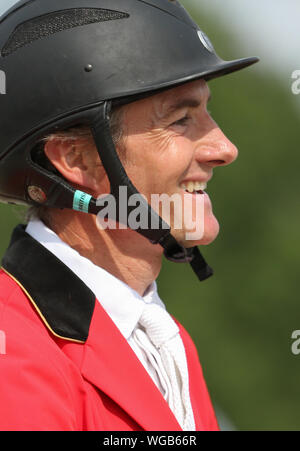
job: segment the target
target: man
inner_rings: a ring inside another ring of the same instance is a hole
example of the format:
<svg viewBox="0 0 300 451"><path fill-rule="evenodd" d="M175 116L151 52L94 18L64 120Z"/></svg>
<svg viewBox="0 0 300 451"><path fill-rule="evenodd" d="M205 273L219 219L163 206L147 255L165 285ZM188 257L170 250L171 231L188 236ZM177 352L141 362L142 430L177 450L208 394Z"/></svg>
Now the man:
<svg viewBox="0 0 300 451"><path fill-rule="evenodd" d="M200 281L213 274L196 246L211 243L218 234L218 224L205 190L215 167L228 165L237 158L237 149L224 135L206 109L210 94L207 83L209 79L243 68L257 61L255 57L225 63L216 55L211 43L177 1L161 0L58 0L20 1L2 17L0 24L1 67L5 72L8 84L7 93L1 100L1 126L0 195L4 201L32 205L28 226L17 226L4 258L0 279L0 328L5 346L0 357L0 429L17 430L217 430L218 426L209 397L194 344L182 325L168 314L158 295L155 281L160 271L163 254L174 262L190 262ZM167 215L164 207L173 195L177 199ZM163 204L152 204L153 194L165 196ZM113 215L107 205L112 198L114 203Z"/></svg>

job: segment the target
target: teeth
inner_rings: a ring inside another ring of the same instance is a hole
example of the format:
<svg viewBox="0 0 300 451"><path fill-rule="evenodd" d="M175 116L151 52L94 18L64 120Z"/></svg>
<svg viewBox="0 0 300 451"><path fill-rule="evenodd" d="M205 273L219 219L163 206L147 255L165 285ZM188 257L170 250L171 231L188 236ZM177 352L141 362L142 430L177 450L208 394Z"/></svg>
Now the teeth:
<svg viewBox="0 0 300 451"><path fill-rule="evenodd" d="M194 191L194 183L192 182L188 182L187 187L187 191L191 193Z"/></svg>
<svg viewBox="0 0 300 451"><path fill-rule="evenodd" d="M196 191L205 190L207 187L207 183L203 182L204 183L190 181L186 184L184 183L180 184L180 188L192 193Z"/></svg>

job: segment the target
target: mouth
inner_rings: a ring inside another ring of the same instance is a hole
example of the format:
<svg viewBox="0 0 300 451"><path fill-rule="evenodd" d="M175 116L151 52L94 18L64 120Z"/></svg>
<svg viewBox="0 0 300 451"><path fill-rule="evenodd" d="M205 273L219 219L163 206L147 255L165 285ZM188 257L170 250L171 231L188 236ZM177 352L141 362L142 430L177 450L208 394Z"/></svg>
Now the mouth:
<svg viewBox="0 0 300 451"><path fill-rule="evenodd" d="M189 182L182 183L180 184L180 188L184 190L186 192L190 194L203 194L207 187L207 183L205 182L191 181L187 181Z"/></svg>

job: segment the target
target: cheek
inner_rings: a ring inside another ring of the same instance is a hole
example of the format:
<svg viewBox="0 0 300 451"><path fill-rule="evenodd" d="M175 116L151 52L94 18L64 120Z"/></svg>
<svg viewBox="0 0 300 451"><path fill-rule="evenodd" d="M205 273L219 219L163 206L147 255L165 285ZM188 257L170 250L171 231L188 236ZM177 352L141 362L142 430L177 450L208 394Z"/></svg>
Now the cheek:
<svg viewBox="0 0 300 451"><path fill-rule="evenodd" d="M141 136L136 136L128 138L126 145L128 158L124 164L127 173L137 188L139 190L146 194L151 193L174 192L174 186L182 176L191 163L193 154L192 146L188 140L183 137L169 135L165 136L161 134Z"/></svg>
<svg viewBox="0 0 300 451"><path fill-rule="evenodd" d="M160 155L157 161L159 167L158 172L160 174L160 178L158 181L160 188L160 192L173 193L175 190L184 173L187 171L191 164L193 159L193 150L190 142L183 137L176 136L172 139L172 143L165 152Z"/></svg>

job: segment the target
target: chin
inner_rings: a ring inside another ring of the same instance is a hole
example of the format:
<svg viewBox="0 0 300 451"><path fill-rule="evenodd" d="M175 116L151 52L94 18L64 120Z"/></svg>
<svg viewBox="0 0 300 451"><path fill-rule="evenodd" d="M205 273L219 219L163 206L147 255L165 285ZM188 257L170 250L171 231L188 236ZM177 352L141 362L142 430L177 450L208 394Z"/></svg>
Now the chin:
<svg viewBox="0 0 300 451"><path fill-rule="evenodd" d="M197 237L196 231L187 231L183 230L179 231L177 230L171 231L173 235L181 245L187 248L203 245L208 245L212 243L217 237L219 233L220 228L217 219L213 216L208 220L206 219L204 227L204 232ZM195 235L195 239L186 239L189 234Z"/></svg>
<svg viewBox="0 0 300 451"><path fill-rule="evenodd" d="M218 222L216 218L213 215L213 217L205 227L203 236L201 239L196 245L207 245L212 243L217 237L219 233L220 227Z"/></svg>

